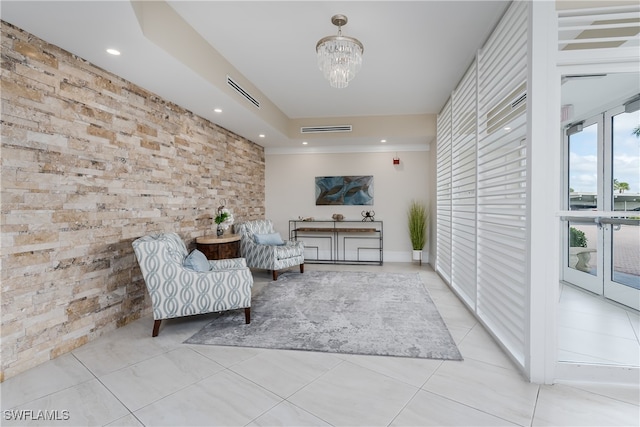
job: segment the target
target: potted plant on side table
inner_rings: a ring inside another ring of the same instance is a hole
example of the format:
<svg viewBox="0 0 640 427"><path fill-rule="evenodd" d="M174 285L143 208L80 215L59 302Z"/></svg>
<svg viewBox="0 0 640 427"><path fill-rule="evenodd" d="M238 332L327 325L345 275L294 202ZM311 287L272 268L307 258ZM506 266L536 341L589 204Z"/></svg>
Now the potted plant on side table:
<svg viewBox="0 0 640 427"><path fill-rule="evenodd" d="M234 220L233 216L230 211L230 210L224 207L224 203L218 207L216 216L214 220L217 225L216 233L219 238L224 234L225 230L229 228L229 226L233 224Z"/></svg>
<svg viewBox="0 0 640 427"><path fill-rule="evenodd" d="M408 229L413 251L413 260L418 260L421 266L422 258L422 252L427 240L427 234L428 212L426 204L415 200L412 200L409 206L408 213Z"/></svg>

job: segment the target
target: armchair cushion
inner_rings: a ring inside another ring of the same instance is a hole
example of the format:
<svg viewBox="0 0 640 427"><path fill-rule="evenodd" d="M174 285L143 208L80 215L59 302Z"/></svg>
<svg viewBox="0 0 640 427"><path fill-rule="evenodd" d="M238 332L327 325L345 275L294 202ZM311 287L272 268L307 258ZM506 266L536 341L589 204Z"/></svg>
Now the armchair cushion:
<svg viewBox="0 0 640 427"><path fill-rule="evenodd" d="M256 244L263 245L283 245L285 244L279 232L274 233L260 234L254 234L254 240Z"/></svg>
<svg viewBox="0 0 640 427"><path fill-rule="evenodd" d="M210 269L209 261L203 253L197 249L194 249L185 259L183 263L184 267L197 271L202 272L209 271Z"/></svg>
<svg viewBox="0 0 640 427"><path fill-rule="evenodd" d="M208 260L209 266L209 271L236 269L247 269L247 264L245 258L232 258L230 259L212 260Z"/></svg>

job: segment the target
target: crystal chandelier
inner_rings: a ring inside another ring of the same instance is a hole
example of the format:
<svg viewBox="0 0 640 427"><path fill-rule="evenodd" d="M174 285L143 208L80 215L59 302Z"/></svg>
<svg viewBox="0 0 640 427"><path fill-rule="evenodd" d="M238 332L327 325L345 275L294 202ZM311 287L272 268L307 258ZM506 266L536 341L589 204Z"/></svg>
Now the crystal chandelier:
<svg viewBox="0 0 640 427"><path fill-rule="evenodd" d="M332 87L339 88L345 88L354 77L361 67L362 62L363 46L360 41L352 37L342 36L341 27L347 23L347 17L343 15L335 15L331 18L331 22L338 27L338 36L329 36L325 37L318 41L316 48L318 64L324 75Z"/></svg>

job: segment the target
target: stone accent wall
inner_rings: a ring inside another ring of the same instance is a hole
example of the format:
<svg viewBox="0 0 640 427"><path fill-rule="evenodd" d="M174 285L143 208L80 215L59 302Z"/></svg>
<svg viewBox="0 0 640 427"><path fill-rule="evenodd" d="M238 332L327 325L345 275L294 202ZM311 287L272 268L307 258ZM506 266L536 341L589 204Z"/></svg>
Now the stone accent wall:
<svg viewBox="0 0 640 427"><path fill-rule="evenodd" d="M1 141L1 271L2 287L1 364L0 381L71 350L103 334L150 313L148 295L131 246L133 239L152 232L176 231L192 249L195 237L212 233L214 212L223 197L238 221L265 217L264 149L149 92L8 24L1 22Z"/></svg>

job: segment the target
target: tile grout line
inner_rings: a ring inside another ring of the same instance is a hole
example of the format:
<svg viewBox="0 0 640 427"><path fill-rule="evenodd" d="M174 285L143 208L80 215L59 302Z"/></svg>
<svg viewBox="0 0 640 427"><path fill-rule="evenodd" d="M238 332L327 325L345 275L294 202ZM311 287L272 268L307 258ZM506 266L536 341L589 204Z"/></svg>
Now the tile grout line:
<svg viewBox="0 0 640 427"><path fill-rule="evenodd" d="M124 402L122 402L108 386L102 382L100 378L87 366L72 352L73 357L86 369L87 369L98 383L108 391L114 398L118 402L128 411L130 415L134 417L142 426L146 425L140 420L138 418ZM108 422L107 424L114 422L123 417L118 417ZM133 366L129 365L125 367ZM91 381L90 379L86 382Z"/></svg>
<svg viewBox="0 0 640 427"><path fill-rule="evenodd" d="M539 401L541 390L541 388L539 384L537 387L537 391L533 409L529 426L533 426L533 423L535 419L537 408Z"/></svg>

